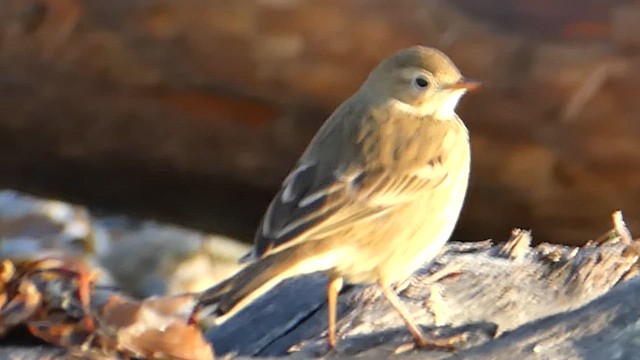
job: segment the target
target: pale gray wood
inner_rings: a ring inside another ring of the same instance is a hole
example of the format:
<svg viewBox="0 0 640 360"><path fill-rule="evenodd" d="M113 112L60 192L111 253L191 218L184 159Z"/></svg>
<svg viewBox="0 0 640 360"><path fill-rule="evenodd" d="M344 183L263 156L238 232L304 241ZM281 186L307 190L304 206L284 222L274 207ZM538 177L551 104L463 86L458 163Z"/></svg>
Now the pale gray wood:
<svg viewBox="0 0 640 360"><path fill-rule="evenodd" d="M396 356L407 359L614 359L633 359L640 349L640 279L634 278L637 267L639 243L615 237L603 242L589 244L579 248L545 244L529 248L529 233L516 231L508 244L493 245L490 241L471 243L450 242L436 261L397 289L404 302L430 336L448 336L465 332L469 338L454 352L438 351L425 349L406 351ZM375 287L355 286L346 289L340 296L339 342L337 351L328 352L325 334L326 329L325 278L315 275L286 282L221 327L208 331L207 335L223 358L248 358L239 356L281 357L296 359L316 357L328 359L377 359L390 357L402 345L412 341L399 317ZM13 350L24 358L46 349L3 348L2 354L10 355ZM50 355L60 354L53 349Z"/></svg>
<svg viewBox="0 0 640 360"><path fill-rule="evenodd" d="M525 325L497 339L477 348L455 354L450 359L500 360L505 359L563 359L568 360L577 359L640 359L640 278L635 278L619 286L586 306L568 313L563 313Z"/></svg>
<svg viewBox="0 0 640 360"><path fill-rule="evenodd" d="M485 359L511 358L518 343L527 343L528 336L538 337L548 331L560 331L563 322L576 328L570 332L564 330L566 334L573 334L581 341L574 345L572 336L557 337L561 343L539 346L537 355L546 358L546 348L555 351L556 359L569 347L588 349L596 334L614 334L625 322L607 323L602 321L586 322L584 310L574 311L604 294L621 281L633 276L638 258L636 251L638 244L614 238L601 244L589 244L579 248L542 244L534 248L527 247L530 241L528 233L516 233L508 244L493 245L489 242L467 243L450 243L434 265L417 274L408 282L400 287L400 297L429 334L443 336L466 332L470 340L462 344L458 353L425 350L405 352L401 357L438 359L468 357L482 349ZM357 354L358 358L380 358L392 355L397 348L411 339L402 322L376 288L359 286L352 288L341 295L342 315L338 323L339 335L338 351L327 353L325 333L326 327L326 305L284 332L280 329L281 336L255 354L260 355L287 355L286 349L295 348L291 358L325 357L330 358L347 358ZM596 319L633 317L640 318L640 306L622 310L606 310L640 295L634 281L606 296L606 304L592 303L593 310L586 311ZM616 349L621 350L632 337L626 335L618 340ZM598 355L616 353L605 343ZM439 326L435 326L433 308L439 308ZM440 298L431 296L433 283L439 288ZM540 320L558 314L554 321ZM523 348L518 356L525 356L527 351ZM226 348L234 345L227 343Z"/></svg>

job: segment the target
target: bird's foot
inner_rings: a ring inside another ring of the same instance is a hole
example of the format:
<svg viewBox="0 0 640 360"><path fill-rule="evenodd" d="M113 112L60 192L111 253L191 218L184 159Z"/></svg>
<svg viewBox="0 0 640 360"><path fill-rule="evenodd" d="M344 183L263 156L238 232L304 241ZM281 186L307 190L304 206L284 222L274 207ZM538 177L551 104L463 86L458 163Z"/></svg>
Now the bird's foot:
<svg viewBox="0 0 640 360"><path fill-rule="evenodd" d="M466 342L468 337L466 332L446 337L428 338L424 336L420 337L415 337L413 342L400 345L394 352L396 354L407 352L417 348L451 352L456 351L461 343Z"/></svg>
<svg viewBox="0 0 640 360"><path fill-rule="evenodd" d="M426 283L436 283L446 278L455 277L459 275L463 272L463 267L461 263L447 263L444 267L427 276L422 280Z"/></svg>

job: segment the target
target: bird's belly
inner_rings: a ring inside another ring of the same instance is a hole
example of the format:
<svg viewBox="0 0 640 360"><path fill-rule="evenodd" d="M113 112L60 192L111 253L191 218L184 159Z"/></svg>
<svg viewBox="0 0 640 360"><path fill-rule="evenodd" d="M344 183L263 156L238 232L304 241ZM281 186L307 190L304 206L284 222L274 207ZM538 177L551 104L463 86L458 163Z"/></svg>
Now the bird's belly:
<svg viewBox="0 0 640 360"><path fill-rule="evenodd" d="M451 235L457 221L462 206L466 191L466 180L451 184L453 191L439 191L433 196L429 196L418 200L397 210L385 217L380 218L368 225L366 230L355 232L349 241L355 245L351 261L344 262L337 272L351 283L372 283L378 281L385 285L404 280L422 266L434 259Z"/></svg>

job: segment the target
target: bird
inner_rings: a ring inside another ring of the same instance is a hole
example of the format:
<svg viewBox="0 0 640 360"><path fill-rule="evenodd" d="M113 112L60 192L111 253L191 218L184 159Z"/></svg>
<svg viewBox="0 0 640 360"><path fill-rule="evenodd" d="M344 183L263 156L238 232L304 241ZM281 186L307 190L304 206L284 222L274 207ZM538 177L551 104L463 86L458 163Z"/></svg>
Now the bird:
<svg viewBox="0 0 640 360"><path fill-rule="evenodd" d="M424 347L439 344L426 336L391 287L407 279L422 266L433 260L450 237L458 220L468 188L471 159L469 131L454 110L464 93L478 87L480 83L463 77L451 59L437 48L414 46L399 51L377 65L356 92L336 109L319 129L269 205L256 232L253 250L244 258L250 262L236 274L203 292L199 298L198 309L209 308L214 324L220 324L284 280L301 275L320 272L328 276L328 345L336 349L336 317L337 297L344 284L377 284L384 296L403 319L417 346Z"/></svg>

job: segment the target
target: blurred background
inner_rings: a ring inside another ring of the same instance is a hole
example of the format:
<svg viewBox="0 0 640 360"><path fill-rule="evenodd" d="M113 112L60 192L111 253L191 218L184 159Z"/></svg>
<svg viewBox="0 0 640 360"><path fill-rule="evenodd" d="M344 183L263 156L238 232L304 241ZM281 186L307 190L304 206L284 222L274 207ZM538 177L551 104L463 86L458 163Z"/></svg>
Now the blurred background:
<svg viewBox="0 0 640 360"><path fill-rule="evenodd" d="M396 50L416 44L438 47L450 55L466 76L481 80L486 85L482 91L466 96L458 111L472 132L474 162L470 195L454 238L463 240L506 239L512 227L532 228L535 240L577 244L598 236L610 227L609 213L621 208L632 231L640 228L640 1L597 0L446 0L215 0L124 0L0 0L0 186L87 205L95 212L116 213L161 220L250 241L264 209L309 140L334 107L355 91L372 67Z"/></svg>

